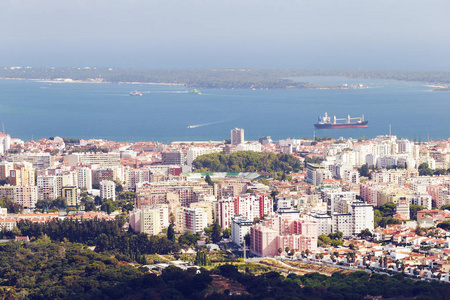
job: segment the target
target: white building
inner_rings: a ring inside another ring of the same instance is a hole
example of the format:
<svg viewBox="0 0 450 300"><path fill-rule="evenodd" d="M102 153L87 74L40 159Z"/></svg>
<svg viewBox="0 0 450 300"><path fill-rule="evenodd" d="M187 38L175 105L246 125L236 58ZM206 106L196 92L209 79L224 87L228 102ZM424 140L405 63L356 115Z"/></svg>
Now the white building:
<svg viewBox="0 0 450 300"><path fill-rule="evenodd" d="M328 206L328 210L333 213L334 212L338 212L337 208L339 207L339 203L338 202L345 200L356 201L356 193L354 192L327 192L329 193L325 193L324 200L327 204Z"/></svg>
<svg viewBox="0 0 450 300"><path fill-rule="evenodd" d="M351 206L351 213L347 213L343 214L335 213L332 214L332 232L342 231L344 237L350 237L359 234L362 230L369 229L372 233L374 229L374 217L373 206L369 204L362 202L354 202Z"/></svg>
<svg viewBox="0 0 450 300"><path fill-rule="evenodd" d="M334 232L338 232L338 231L342 232L344 237L348 237L352 236L353 232L352 219L352 214L348 213L347 214L343 214L333 213L332 216L332 231Z"/></svg>
<svg viewBox="0 0 450 300"><path fill-rule="evenodd" d="M58 190L58 187L57 176L49 175L41 175L37 177L38 197L39 200L51 199L55 199L59 196L60 190Z"/></svg>
<svg viewBox="0 0 450 300"><path fill-rule="evenodd" d="M0 154L2 155L4 154L10 149L11 141L10 135L6 134L0 133Z"/></svg>
<svg viewBox="0 0 450 300"><path fill-rule="evenodd" d="M51 165L51 157L49 153L22 153L18 154L7 155L7 160L11 162L22 162L24 161L29 162L33 164L33 168L37 170L48 169Z"/></svg>
<svg viewBox="0 0 450 300"><path fill-rule="evenodd" d="M156 235L160 233L161 232L161 228L160 213L159 209L151 209L148 208L140 210L140 228L139 232L144 233L146 233L150 235Z"/></svg>
<svg viewBox="0 0 450 300"><path fill-rule="evenodd" d="M243 245L244 241L244 238L247 233L250 233L250 229L253 224L253 222L239 215L236 215L232 217L231 222L231 236L233 243L239 246ZM245 246L249 246L251 245L247 245Z"/></svg>
<svg viewBox="0 0 450 300"><path fill-rule="evenodd" d="M409 194L411 195L406 195L406 198L409 204L411 204L425 207L425 209L430 210L432 209L432 198L430 195L426 194Z"/></svg>
<svg viewBox="0 0 450 300"><path fill-rule="evenodd" d="M194 147L187 150L186 159L187 165L192 166L193 161L199 156L207 154L215 153L219 153L222 152L222 148L216 147Z"/></svg>
<svg viewBox="0 0 450 300"><path fill-rule="evenodd" d="M90 168L86 167L80 167L76 169L77 174L78 186L78 187L82 189L91 190L92 188L92 172Z"/></svg>
<svg viewBox="0 0 450 300"><path fill-rule="evenodd" d="M353 234L355 235L359 234L362 230L369 229L373 233L374 227L374 213L373 206L369 204L362 202L354 202L352 205L352 216Z"/></svg>
<svg viewBox="0 0 450 300"><path fill-rule="evenodd" d="M242 143L238 145L237 144L236 150L239 151L248 151L261 152L262 150L262 145L258 142L249 142L247 143Z"/></svg>
<svg viewBox="0 0 450 300"><path fill-rule="evenodd" d="M111 152L109 153L74 153L69 155L64 158L65 161L68 161L70 167L74 167L79 164L88 165L97 165L101 168L105 168L112 167L120 165L120 153L116 152Z"/></svg>
<svg viewBox="0 0 450 300"><path fill-rule="evenodd" d="M105 200L106 199L110 199L115 200L115 183L114 181L106 180L102 180L99 185L100 187L100 197Z"/></svg>
<svg viewBox="0 0 450 300"><path fill-rule="evenodd" d="M408 220L410 219L410 215L409 202L406 198L402 198L400 199L399 199L396 205L396 214L402 215L403 216Z"/></svg>
<svg viewBox="0 0 450 300"><path fill-rule="evenodd" d="M169 227L169 218L168 205L159 205L152 208L136 209L130 213L129 223L132 229L136 232L141 232L146 233L150 235L154 235L158 234L165 228Z"/></svg>
<svg viewBox="0 0 450 300"><path fill-rule="evenodd" d="M245 142L244 137L244 129L243 129L236 128L231 130L231 145L237 145L241 144Z"/></svg>
<svg viewBox="0 0 450 300"><path fill-rule="evenodd" d="M344 182L348 182L358 184L360 183L360 175L358 171L353 169L345 169L344 171L343 180Z"/></svg>
<svg viewBox="0 0 450 300"><path fill-rule="evenodd" d="M184 208L183 211L183 231L185 232L188 230L192 232L194 234L203 232L205 227L207 227L207 213L203 210L205 209L198 207L194 207L196 208Z"/></svg>
<svg viewBox="0 0 450 300"><path fill-rule="evenodd" d="M307 167L307 182L316 185L320 185L323 181L324 180L328 179L332 179L332 175L331 171L320 166L315 164L309 164L308 162Z"/></svg>
<svg viewBox="0 0 450 300"><path fill-rule="evenodd" d="M312 213L311 215L310 213L310 218L317 223L318 227L318 235L327 235L331 233L332 231L332 217L329 215L325 213Z"/></svg>

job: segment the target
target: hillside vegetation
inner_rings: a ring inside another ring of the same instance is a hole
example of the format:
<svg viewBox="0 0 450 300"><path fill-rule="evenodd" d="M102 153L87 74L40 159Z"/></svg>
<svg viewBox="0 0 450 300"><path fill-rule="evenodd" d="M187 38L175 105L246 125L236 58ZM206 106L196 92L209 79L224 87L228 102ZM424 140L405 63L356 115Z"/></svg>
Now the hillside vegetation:
<svg viewBox="0 0 450 300"><path fill-rule="evenodd" d="M197 171L224 172L255 172L264 171L272 174L280 172L283 173L288 174L292 172L297 172L302 169L302 164L300 160L291 155L287 154L262 153L250 151L242 151L230 154L216 153L199 156L194 160L193 165Z"/></svg>

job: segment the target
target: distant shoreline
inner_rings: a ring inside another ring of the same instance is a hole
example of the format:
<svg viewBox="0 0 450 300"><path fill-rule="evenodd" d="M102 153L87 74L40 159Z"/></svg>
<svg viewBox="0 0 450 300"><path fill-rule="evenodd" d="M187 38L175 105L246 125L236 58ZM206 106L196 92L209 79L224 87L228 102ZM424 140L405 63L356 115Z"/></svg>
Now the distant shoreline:
<svg viewBox="0 0 450 300"><path fill-rule="evenodd" d="M12 78L0 77L0 80L20 80L37 82L48 83L59 83L57 84L66 83L106 83L127 84L137 84L156 85L177 86L185 86L185 84L173 83L168 83L146 82L113 82L102 80L75 80L68 78L64 78L64 80L60 80L40 79L18 78Z"/></svg>
<svg viewBox="0 0 450 300"><path fill-rule="evenodd" d="M36 82L47 83L65 84L68 83L92 83L96 84L109 83L120 84L143 85L152 85L175 86L182 86L187 88L191 88L195 86L188 86L188 84L178 83L156 82L114 82L103 80L98 79L86 80L76 80L69 78L61 78L57 80L45 79L18 78L1 77L0 76L0 80L19 80ZM319 90L340 89L364 89L369 88L368 86L346 85L324 85L310 84L307 86L288 86L281 88L271 88L274 89L315 89ZM213 88L228 89L235 89L231 87L197 87L200 88L208 88L215 89ZM269 89L267 88L242 88L245 89Z"/></svg>

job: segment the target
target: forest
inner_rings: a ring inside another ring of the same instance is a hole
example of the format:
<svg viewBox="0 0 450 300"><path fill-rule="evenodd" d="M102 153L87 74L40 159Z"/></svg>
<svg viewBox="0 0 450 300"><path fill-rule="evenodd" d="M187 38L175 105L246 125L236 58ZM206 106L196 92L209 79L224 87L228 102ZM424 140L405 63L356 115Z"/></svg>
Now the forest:
<svg viewBox="0 0 450 300"><path fill-rule="evenodd" d="M216 69L132 69L87 67L83 68L71 67L42 67L10 68L2 67L0 71L0 78L29 79L54 80L68 78L75 80L118 83L123 82L158 83L163 84L179 84L187 87L206 88L226 88L257 89L318 88L319 86L305 82L301 82L294 79L300 77L325 76L332 76L359 79L372 79L395 80L426 83L437 85L450 85L450 72L418 72L396 71L370 70L310 70L288 69L244 69L240 68ZM327 86L331 88L342 88L342 86Z"/></svg>
<svg viewBox="0 0 450 300"><path fill-rule="evenodd" d="M261 275L256 275L249 272L239 272L237 266L225 264L209 270L202 268L198 271L194 269L183 270L171 265L163 270L160 275L148 272L148 268L128 265L107 252L97 253L80 244L51 242L48 238L43 237L31 243L11 242L0 245L0 298L5 299L158 299L316 299L363 299L367 296L389 298L402 296L417 299L430 299L437 300L446 299L450 291L450 285L445 283L420 281L416 281L406 277L399 273L391 277L387 275L372 274L362 271L353 272L347 275L337 272L329 276L313 273L302 275L290 274L286 276L275 272L268 272ZM224 282L228 280L245 290L239 295L230 295L235 291L231 287L220 292L217 288L217 280Z"/></svg>
<svg viewBox="0 0 450 300"><path fill-rule="evenodd" d="M32 240L41 238L45 236L56 242L62 242L66 241L74 243L80 243L90 246L95 246L97 252L109 251L121 257L122 260L129 261L134 261L145 263L145 254L165 254L173 252L177 252L183 247L190 246L190 241L195 240L190 238L189 234L179 239L179 243L169 239L165 236L149 236L144 233L135 233L131 231L124 231L123 226L126 221L122 218L117 218L117 220L109 221L95 219L89 220L75 221L67 219L63 220L56 220L43 223L32 222L27 220L22 220L17 223L17 229L11 232L4 230L0 232L2 238L10 239L20 235L27 236Z"/></svg>
<svg viewBox="0 0 450 300"><path fill-rule="evenodd" d="M262 153L250 151L240 151L231 154L217 153L202 155L198 157L194 160L193 165L197 171L204 172L256 172L263 171L271 173L272 177L276 178L275 174L279 172L287 174L301 170L303 166L299 159L291 155L287 154Z"/></svg>

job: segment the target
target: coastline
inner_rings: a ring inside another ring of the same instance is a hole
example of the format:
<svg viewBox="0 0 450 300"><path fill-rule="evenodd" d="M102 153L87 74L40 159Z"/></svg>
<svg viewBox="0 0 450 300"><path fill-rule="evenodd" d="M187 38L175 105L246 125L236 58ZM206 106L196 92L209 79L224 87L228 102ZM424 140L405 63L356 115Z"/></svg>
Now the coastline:
<svg viewBox="0 0 450 300"><path fill-rule="evenodd" d="M151 85L155 85L176 86L185 86L185 84L177 83L169 83L147 82L113 82L102 80L94 80L96 79L88 80L74 80L70 78L61 78L60 80L40 79L17 78L14 78L0 77L0 80L14 80L29 81L47 83L59 83L57 84L66 83L112 83L123 84L144 85L142 84Z"/></svg>

